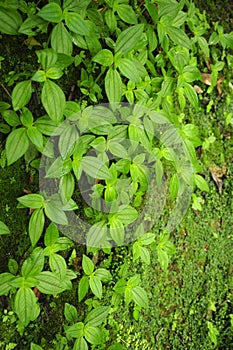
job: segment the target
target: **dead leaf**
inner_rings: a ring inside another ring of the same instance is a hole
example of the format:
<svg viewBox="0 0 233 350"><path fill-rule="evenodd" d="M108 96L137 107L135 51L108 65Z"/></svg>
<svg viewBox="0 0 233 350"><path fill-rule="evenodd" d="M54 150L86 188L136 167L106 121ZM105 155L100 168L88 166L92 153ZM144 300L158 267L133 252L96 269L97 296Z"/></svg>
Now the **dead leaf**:
<svg viewBox="0 0 233 350"><path fill-rule="evenodd" d="M220 77L217 81L217 86L218 94L221 95L222 95L221 83L223 82L225 78L224 77Z"/></svg>
<svg viewBox="0 0 233 350"><path fill-rule="evenodd" d="M28 37L25 41L24 39L24 44L28 46L29 47L37 46L41 46L41 44L33 37Z"/></svg>
<svg viewBox="0 0 233 350"><path fill-rule="evenodd" d="M211 74L209 73L201 73L202 77L202 79L203 83L209 86L211 86Z"/></svg>
<svg viewBox="0 0 233 350"><path fill-rule="evenodd" d="M194 87L195 91L199 94L202 94L204 92L198 85L194 85Z"/></svg>
<svg viewBox="0 0 233 350"><path fill-rule="evenodd" d="M222 194L223 181L221 179L226 173L227 169L225 165L223 166L225 167L221 168L216 166L210 168L211 175L215 183L218 188L220 194Z"/></svg>

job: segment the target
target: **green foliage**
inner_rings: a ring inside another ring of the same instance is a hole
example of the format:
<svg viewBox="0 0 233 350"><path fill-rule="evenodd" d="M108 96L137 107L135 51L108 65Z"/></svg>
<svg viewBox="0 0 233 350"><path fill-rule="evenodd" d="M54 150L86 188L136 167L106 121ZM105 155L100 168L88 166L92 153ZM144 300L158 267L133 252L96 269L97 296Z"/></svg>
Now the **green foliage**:
<svg viewBox="0 0 233 350"><path fill-rule="evenodd" d="M229 318L226 305L220 313L221 305L232 303L232 294L223 282L223 277L229 279L231 268L217 248L232 239L229 227L224 226L226 237L215 231L209 236L205 216L211 220L206 211L206 197L216 201L208 174L210 154L219 154L216 144L232 125L231 100L232 86L229 82L227 109L221 122L221 133L211 126L207 128L201 118L213 119L214 95L221 90L222 75L232 66L232 33L225 33L223 27L217 22L210 26L202 13L189 1L131 2L127 1L78 1L63 0L38 3L19 1L0 1L0 31L9 41L17 35L27 46L29 68L18 65L1 78L1 85L8 96L1 96L0 109L1 152L0 167L10 169L18 164L41 179L29 189L25 184L12 195L23 215L29 211L27 226L18 232L8 221L10 213L0 221L1 242L13 240L14 235L24 242L16 253L11 253L0 276L0 293L8 303L7 310L1 314L4 336L0 345L8 349L17 347L23 334L28 341L22 345L32 350L47 349L129 349L133 345L135 349L169 348L190 349L198 347L200 335L203 349L217 348L229 343ZM38 335L52 309L61 311L55 321L56 335L32 338L34 330ZM200 215L208 244L203 239L203 232L198 231L194 214ZM191 197L192 205L182 229L174 230L188 208ZM218 177L212 169L211 174L221 193L223 173ZM8 60L15 59L3 50L0 68ZM207 89L204 85L203 73L210 73ZM209 99L205 115L200 101ZM221 274L218 270L219 261L228 270ZM2 201L3 215L11 209ZM14 325L18 332L15 339L11 331ZM162 211L165 206L161 222L155 223ZM209 296L204 290L204 282L208 287ZM81 219L81 223L74 218L77 213ZM128 248L112 248L126 244ZM220 160L225 163L223 151ZM205 89L203 97L198 91ZM214 277L217 282L211 286Z"/></svg>

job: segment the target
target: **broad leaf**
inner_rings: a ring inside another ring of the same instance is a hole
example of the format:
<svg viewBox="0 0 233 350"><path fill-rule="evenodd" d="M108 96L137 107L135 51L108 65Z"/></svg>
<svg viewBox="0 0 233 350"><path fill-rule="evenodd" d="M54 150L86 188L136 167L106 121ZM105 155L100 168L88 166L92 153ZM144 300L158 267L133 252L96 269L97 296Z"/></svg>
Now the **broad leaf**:
<svg viewBox="0 0 233 350"><path fill-rule="evenodd" d="M134 49L141 40L143 31L144 29L144 24L137 24L121 32L117 39L116 43L115 50L116 53L121 52L122 55L125 55Z"/></svg>
<svg viewBox="0 0 233 350"><path fill-rule="evenodd" d="M133 300L138 306L147 308L148 306L148 299L147 294L144 289L139 286L137 286L132 289Z"/></svg>
<svg viewBox="0 0 233 350"><path fill-rule="evenodd" d="M47 21L56 23L60 22L63 18L62 10L60 6L56 3L55 2L51 2L43 7L38 13L38 16L42 18Z"/></svg>
<svg viewBox="0 0 233 350"><path fill-rule="evenodd" d="M101 299L102 295L102 283L99 277L95 276L96 275L91 275L90 278L90 288L94 295L98 297L97 298Z"/></svg>
<svg viewBox="0 0 233 350"><path fill-rule="evenodd" d="M121 206L117 212L116 211L116 216L124 225L128 225L134 221L138 217L138 213L136 209L128 205L129 206Z"/></svg>
<svg viewBox="0 0 233 350"><path fill-rule="evenodd" d="M120 4L118 5L117 6L117 13L121 19L127 23L132 24L137 24L137 17L134 11L133 10L132 6L130 6L126 4Z"/></svg>
<svg viewBox="0 0 233 350"><path fill-rule="evenodd" d="M14 35L18 34L18 30L22 23L22 19L21 16L17 10L6 8L0 7L0 32L4 33L5 34Z"/></svg>
<svg viewBox="0 0 233 350"><path fill-rule="evenodd" d="M84 335L84 324L81 322L79 322L69 327L65 330L67 338L70 339L75 338L79 339L80 338Z"/></svg>
<svg viewBox="0 0 233 350"><path fill-rule="evenodd" d="M7 272L0 274L0 295L7 295L12 287L11 288L10 282L12 282L15 278L16 277L12 274Z"/></svg>
<svg viewBox="0 0 233 350"><path fill-rule="evenodd" d="M184 91L186 96L193 107L195 107L196 111L197 109L198 111L199 105L197 94L194 88L188 83L184 82Z"/></svg>
<svg viewBox="0 0 233 350"><path fill-rule="evenodd" d="M50 67L54 66L57 61L58 56L56 51L52 49L48 48L47 49L39 50L36 51L36 52L38 59L39 63L41 63L42 68L45 70L49 69Z"/></svg>
<svg viewBox="0 0 233 350"><path fill-rule="evenodd" d="M63 90L55 83L49 80L46 80L44 84L42 89L42 93L41 97L43 106L51 119L57 124L62 120L63 116L63 112L65 108L65 96Z"/></svg>
<svg viewBox="0 0 233 350"><path fill-rule="evenodd" d="M78 286L78 300L80 303L87 294L89 287L89 278L87 276L83 276L80 280Z"/></svg>
<svg viewBox="0 0 233 350"><path fill-rule="evenodd" d="M93 61L98 63L104 66L111 66L113 63L113 55L111 51L107 49L102 49L101 51L96 54L93 58Z"/></svg>
<svg viewBox="0 0 233 350"><path fill-rule="evenodd" d="M37 287L42 293L46 294L50 294L55 295L65 290L64 286L58 276L57 276L53 273L49 271L44 271L37 275L36 277L39 283Z"/></svg>
<svg viewBox="0 0 233 350"><path fill-rule="evenodd" d="M44 253L42 248L40 247L38 247L34 249L32 253L24 262L22 266L21 272L22 276L26 278L30 277L34 277L38 275L42 270L44 265Z"/></svg>
<svg viewBox="0 0 233 350"><path fill-rule="evenodd" d="M3 235L11 233L10 232L9 228L1 221L0 222L0 235Z"/></svg>
<svg viewBox="0 0 233 350"><path fill-rule="evenodd" d="M29 222L29 234L32 246L35 246L38 241L40 238L44 228L44 224L45 220L43 210L44 209L41 208L37 209L33 212Z"/></svg>
<svg viewBox="0 0 233 350"><path fill-rule="evenodd" d="M37 299L31 288L27 288L21 287L17 292L15 298L14 306L15 310L16 313L19 318L20 322L25 326L26 326L30 323L28 322L35 320L38 315L38 312Z"/></svg>
<svg viewBox="0 0 233 350"><path fill-rule="evenodd" d="M57 275L58 275L60 279L63 279L65 277L67 268L66 262L64 258L61 255L54 253L50 255L49 260L49 264L52 271L53 272Z"/></svg>
<svg viewBox="0 0 233 350"><path fill-rule="evenodd" d="M44 201L43 197L39 194L29 194L18 198L17 199L22 205L29 208L36 209L43 207Z"/></svg>
<svg viewBox="0 0 233 350"><path fill-rule="evenodd" d="M70 34L67 30L62 22L60 22L53 28L51 36L51 46L56 52L61 53L68 55L71 55L73 50L73 48L72 39Z"/></svg>
<svg viewBox="0 0 233 350"><path fill-rule="evenodd" d="M84 335L88 342L92 344L101 344L102 340L102 336L101 331L98 327L91 326L88 324L86 324L84 330Z"/></svg>
<svg viewBox="0 0 233 350"><path fill-rule="evenodd" d="M116 69L110 67L105 77L105 89L109 102L119 102L121 101L122 91L122 81L120 76Z"/></svg>
<svg viewBox="0 0 233 350"><path fill-rule="evenodd" d="M90 30L88 24L87 26L87 22L77 13L73 12L67 12L65 15L65 22L69 29L73 32L80 35L88 35Z"/></svg>
<svg viewBox="0 0 233 350"><path fill-rule="evenodd" d="M64 312L65 317L68 322L76 322L78 318L78 313L76 307L75 307L72 305L68 303L65 303L65 307Z"/></svg>
<svg viewBox="0 0 233 350"><path fill-rule="evenodd" d="M46 230L44 238L44 242L46 247L51 245L58 241L59 236L59 232L57 226L53 223L51 223Z"/></svg>
<svg viewBox="0 0 233 350"><path fill-rule="evenodd" d="M85 323L88 323L88 325L93 326L99 326L106 318L109 312L110 308L109 306L99 306L88 313L87 317L85 319Z"/></svg>
<svg viewBox="0 0 233 350"><path fill-rule="evenodd" d="M82 261L82 267L86 275L91 275L94 270L94 264L90 258L83 254Z"/></svg>
<svg viewBox="0 0 233 350"><path fill-rule="evenodd" d="M32 126L27 129L27 135L30 140L39 151L42 152L43 150L43 138L42 133L34 126Z"/></svg>
<svg viewBox="0 0 233 350"><path fill-rule="evenodd" d="M106 165L99 159L95 157L91 156L87 156L83 157L81 162L83 170L90 176L94 178L94 179L98 179L102 180L112 179L112 175L110 171Z"/></svg>
<svg viewBox="0 0 233 350"><path fill-rule="evenodd" d="M31 99L32 91L31 81L30 80L26 80L19 83L17 83L17 84L13 90L12 95L12 101L13 109L16 111L20 109L26 105L29 101Z"/></svg>
<svg viewBox="0 0 233 350"><path fill-rule="evenodd" d="M46 216L53 222L57 224L66 225L68 225L68 221L66 215L63 210L55 206L53 202L51 201L46 201L45 204L45 208L44 208Z"/></svg>

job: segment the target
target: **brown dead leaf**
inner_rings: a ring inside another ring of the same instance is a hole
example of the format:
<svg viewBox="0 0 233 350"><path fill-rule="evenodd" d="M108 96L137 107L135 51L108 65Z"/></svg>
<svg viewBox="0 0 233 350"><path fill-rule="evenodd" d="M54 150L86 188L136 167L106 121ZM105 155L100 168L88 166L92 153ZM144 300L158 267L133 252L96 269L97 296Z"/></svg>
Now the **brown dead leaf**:
<svg viewBox="0 0 233 350"><path fill-rule="evenodd" d="M209 73L201 73L202 77L202 79L203 83L209 86L211 86L211 74Z"/></svg>
<svg viewBox="0 0 233 350"><path fill-rule="evenodd" d="M224 167L222 168L215 166L210 168L211 175L215 183L218 188L220 194L222 193L223 181L220 179L226 174L227 170L226 166L224 164Z"/></svg>
<svg viewBox="0 0 233 350"><path fill-rule="evenodd" d="M222 95L221 83L223 82L225 78L224 77L220 77L217 81L217 86L218 94L221 95Z"/></svg>
<svg viewBox="0 0 233 350"><path fill-rule="evenodd" d="M199 94L202 94L204 92L198 85L194 85L194 87L195 91Z"/></svg>

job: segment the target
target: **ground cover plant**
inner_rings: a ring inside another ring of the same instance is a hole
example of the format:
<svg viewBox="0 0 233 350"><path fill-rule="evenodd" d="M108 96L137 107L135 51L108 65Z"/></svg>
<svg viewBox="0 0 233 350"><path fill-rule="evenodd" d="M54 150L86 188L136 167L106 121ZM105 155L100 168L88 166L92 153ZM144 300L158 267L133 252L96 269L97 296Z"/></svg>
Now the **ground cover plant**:
<svg viewBox="0 0 233 350"><path fill-rule="evenodd" d="M210 14L203 12L190 0L129 1L125 0L93 1L29 1L0 1L0 64L1 78L0 101L0 178L1 190L0 241L1 349L85 349L231 349L233 337L232 278L232 162L233 88L232 84L233 36L230 26L232 19L211 21Z"/></svg>

